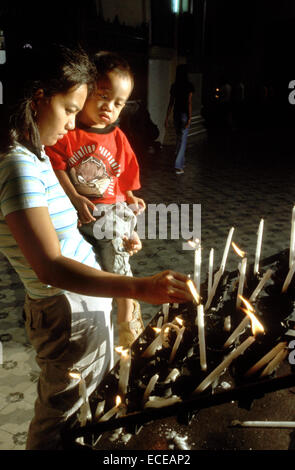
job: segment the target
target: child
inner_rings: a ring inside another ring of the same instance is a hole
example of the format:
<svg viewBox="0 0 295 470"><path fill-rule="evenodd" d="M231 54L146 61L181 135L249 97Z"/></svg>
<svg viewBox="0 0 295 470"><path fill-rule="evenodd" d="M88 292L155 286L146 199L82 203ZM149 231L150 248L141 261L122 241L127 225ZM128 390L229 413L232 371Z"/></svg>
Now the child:
<svg viewBox="0 0 295 470"><path fill-rule="evenodd" d="M134 153L126 137L120 129L114 125L132 91L134 83L132 73L126 61L116 54L109 52L101 52L93 56L97 71L96 87L91 93L77 119L77 128L70 131L57 142L55 146L46 149L58 179L78 212L81 233L92 244L104 270L125 275L132 276L129 260L129 256L141 249L141 243L134 229L136 222L136 214L145 209L145 204L143 200L134 196L132 191L140 188L138 163ZM144 329L138 302L131 299L117 298L119 342L122 347L129 347ZM132 205L132 211L127 205Z"/></svg>

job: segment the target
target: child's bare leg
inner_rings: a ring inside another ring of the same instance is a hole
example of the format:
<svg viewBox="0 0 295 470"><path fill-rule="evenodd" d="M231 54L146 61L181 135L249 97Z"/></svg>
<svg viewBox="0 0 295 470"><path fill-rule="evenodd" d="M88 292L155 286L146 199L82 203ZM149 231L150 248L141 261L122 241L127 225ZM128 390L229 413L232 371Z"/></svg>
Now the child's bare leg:
<svg viewBox="0 0 295 470"><path fill-rule="evenodd" d="M117 317L119 336L119 345L125 348L129 348L132 344L143 331L144 329L144 325L141 317L140 306L138 302L131 299L120 298L116 298L117 304Z"/></svg>
<svg viewBox="0 0 295 470"><path fill-rule="evenodd" d="M122 298L116 298L117 306L117 321L119 325L122 322L130 322L132 319L132 315L134 308L134 304L132 299Z"/></svg>

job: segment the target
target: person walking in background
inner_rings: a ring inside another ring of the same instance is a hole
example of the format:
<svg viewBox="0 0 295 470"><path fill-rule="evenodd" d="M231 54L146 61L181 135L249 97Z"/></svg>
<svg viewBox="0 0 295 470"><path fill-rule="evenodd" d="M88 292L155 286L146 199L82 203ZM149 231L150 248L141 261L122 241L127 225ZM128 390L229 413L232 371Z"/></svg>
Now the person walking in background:
<svg viewBox="0 0 295 470"><path fill-rule="evenodd" d="M88 396L92 393L113 365L113 338L110 314L112 297L132 298L156 304L188 301L193 300L186 285L187 276L171 271L165 271L156 275L139 278L119 275L102 271L94 255L92 246L84 240L77 227L77 213L58 181L43 147L53 145L75 126L75 117L83 107L95 72L87 54L80 50L69 49L59 46L19 51L16 61L10 62L5 91L5 101L0 107L0 250L18 274L26 290L25 311L26 329L28 337L36 352L36 359L40 369L35 414L29 428L26 448L30 450L56 450L62 448L61 431L66 422L81 408L78 380L70 378L69 371L78 369L86 384Z"/></svg>
<svg viewBox="0 0 295 470"><path fill-rule="evenodd" d="M181 64L177 66L175 81L172 85L170 91L170 98L167 110L165 122L165 127L167 128L170 114L173 108L173 117L176 134L176 144L175 153L176 157L174 166L176 174L180 175L184 173L186 147L189 128L191 123L192 109L192 95L195 90L193 85L188 78L187 64Z"/></svg>

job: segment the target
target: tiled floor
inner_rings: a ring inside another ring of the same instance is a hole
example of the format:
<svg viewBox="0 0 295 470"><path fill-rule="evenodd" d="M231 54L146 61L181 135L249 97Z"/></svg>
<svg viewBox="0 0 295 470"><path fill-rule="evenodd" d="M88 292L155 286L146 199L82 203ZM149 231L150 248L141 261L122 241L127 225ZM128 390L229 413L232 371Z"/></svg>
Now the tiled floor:
<svg viewBox="0 0 295 470"><path fill-rule="evenodd" d="M192 204L201 204L202 222L202 278L206 277L209 252L212 247L215 251L215 267L220 263L227 235L231 227L235 228L233 239L247 254L250 263L254 261L257 232L260 219L264 218L264 232L262 250L262 257L266 257L286 248L289 244L291 213L295 198L294 177L295 165L292 166L292 149L282 132L270 132L266 135L253 131L235 133L231 140L220 136L203 134L188 146L185 175L175 176L173 169L173 147L165 147L160 154L147 156L140 160L142 168L142 189L137 193L145 198L146 204ZM34 353L26 338L22 317L23 290L16 275L10 270L7 262L1 258L0 271L0 337L3 353L3 364L0 368L0 449L24 449L27 426L33 414L38 368L34 361ZM169 268L188 273L193 272L193 253L182 249L183 239L168 239L168 241L159 239L151 240L143 239L143 250L132 259L134 275L147 275ZM144 323L148 323L159 307L142 304ZM237 256L230 250L226 269L237 269Z"/></svg>

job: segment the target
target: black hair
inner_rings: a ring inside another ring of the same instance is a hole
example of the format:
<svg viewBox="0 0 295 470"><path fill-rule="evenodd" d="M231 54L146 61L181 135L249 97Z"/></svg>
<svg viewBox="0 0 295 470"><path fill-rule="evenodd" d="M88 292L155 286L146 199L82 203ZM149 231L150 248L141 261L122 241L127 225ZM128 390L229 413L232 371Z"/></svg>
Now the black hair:
<svg viewBox="0 0 295 470"><path fill-rule="evenodd" d="M95 76L95 69L87 53L80 48L70 49L62 45L52 44L40 49L22 49L15 58L10 57L10 64L6 68L3 89L3 103L0 107L0 153L6 153L16 140L27 146L41 159L41 145L39 131L34 115L33 104L35 95L38 90L42 89L46 97L51 97L59 93L64 93L73 88L87 83L90 92L94 84Z"/></svg>
<svg viewBox="0 0 295 470"><path fill-rule="evenodd" d="M105 77L107 73L114 72L125 77L130 77L132 89L134 86L134 76L129 64L126 59L122 57L118 54L114 52L108 51L101 51L93 55L93 62L96 68L96 81L97 81Z"/></svg>

